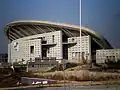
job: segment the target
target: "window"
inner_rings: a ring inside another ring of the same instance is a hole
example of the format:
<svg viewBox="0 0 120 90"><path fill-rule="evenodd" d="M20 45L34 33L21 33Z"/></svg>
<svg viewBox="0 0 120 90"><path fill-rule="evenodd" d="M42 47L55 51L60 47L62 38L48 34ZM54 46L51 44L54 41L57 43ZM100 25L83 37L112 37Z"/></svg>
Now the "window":
<svg viewBox="0 0 120 90"><path fill-rule="evenodd" d="M47 49L48 53L50 53L50 49L49 48Z"/></svg>
<svg viewBox="0 0 120 90"><path fill-rule="evenodd" d="M52 41L54 44L54 35L52 35Z"/></svg>
<svg viewBox="0 0 120 90"><path fill-rule="evenodd" d="M30 46L30 53L33 54L34 52L34 46Z"/></svg>
<svg viewBox="0 0 120 90"><path fill-rule="evenodd" d="M74 42L74 38L72 38L72 42Z"/></svg>
<svg viewBox="0 0 120 90"><path fill-rule="evenodd" d="M30 58L30 62L32 62L32 58Z"/></svg>
<svg viewBox="0 0 120 90"><path fill-rule="evenodd" d="M42 37L42 40L45 40L45 37Z"/></svg>

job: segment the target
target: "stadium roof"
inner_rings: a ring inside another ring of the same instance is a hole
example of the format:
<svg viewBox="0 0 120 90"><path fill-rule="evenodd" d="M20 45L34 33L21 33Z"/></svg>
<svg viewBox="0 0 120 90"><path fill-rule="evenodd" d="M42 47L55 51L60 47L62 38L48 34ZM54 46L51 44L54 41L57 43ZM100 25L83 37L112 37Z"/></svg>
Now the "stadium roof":
<svg viewBox="0 0 120 90"><path fill-rule="evenodd" d="M50 32L62 30L68 37L72 37L79 36L80 28L80 26L68 24L58 23L46 21L30 20L19 20L17 21L13 21L9 23L5 26L5 33L10 41L11 41L21 38L28 36L39 34ZM81 28L82 32L82 35L89 35L93 37L91 38L103 48L111 48L111 46L105 38L93 30L90 29L82 26Z"/></svg>

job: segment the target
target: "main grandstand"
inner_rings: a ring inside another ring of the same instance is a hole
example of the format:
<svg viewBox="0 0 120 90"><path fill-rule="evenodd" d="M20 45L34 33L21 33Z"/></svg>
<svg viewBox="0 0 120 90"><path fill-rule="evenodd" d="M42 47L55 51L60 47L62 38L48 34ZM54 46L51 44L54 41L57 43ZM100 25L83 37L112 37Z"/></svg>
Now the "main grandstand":
<svg viewBox="0 0 120 90"><path fill-rule="evenodd" d="M102 36L93 30L90 29L82 26L81 29L81 34L82 36L80 38L80 26L67 24L57 23L47 21L27 20L21 20L17 21L13 21L9 23L5 26L5 33L7 36L9 40L8 49L8 61L11 63L18 62L22 62L27 63L28 61L30 62L34 62L36 58L42 61L39 61L45 64L46 63L44 62L53 64L51 63L57 62L61 63L63 60L67 62L82 63L84 59L87 63L89 63L93 60L95 60L96 50L99 49L107 49L112 48L112 47L106 39Z"/></svg>

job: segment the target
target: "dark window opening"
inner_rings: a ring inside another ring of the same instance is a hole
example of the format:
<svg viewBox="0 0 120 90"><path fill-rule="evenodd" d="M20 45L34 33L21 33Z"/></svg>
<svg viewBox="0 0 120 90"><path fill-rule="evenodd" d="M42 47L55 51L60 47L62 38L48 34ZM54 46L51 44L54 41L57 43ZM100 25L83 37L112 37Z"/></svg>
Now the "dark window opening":
<svg viewBox="0 0 120 90"><path fill-rule="evenodd" d="M33 54L34 52L34 46L30 46L30 53Z"/></svg>
<svg viewBox="0 0 120 90"><path fill-rule="evenodd" d="M41 40L42 40L42 44L46 44L47 42L45 39L45 37L42 37Z"/></svg>
<svg viewBox="0 0 120 90"><path fill-rule="evenodd" d="M45 37L42 37L42 40L45 41Z"/></svg>
<svg viewBox="0 0 120 90"><path fill-rule="evenodd" d="M32 62L32 58L30 58L30 62Z"/></svg>
<svg viewBox="0 0 120 90"><path fill-rule="evenodd" d="M72 42L74 42L74 38L72 38Z"/></svg>
<svg viewBox="0 0 120 90"><path fill-rule="evenodd" d="M65 42L69 41L68 40L68 36L64 34L63 35L62 41Z"/></svg>
<svg viewBox="0 0 120 90"><path fill-rule="evenodd" d="M54 35L52 35L52 41L54 44Z"/></svg>
<svg viewBox="0 0 120 90"><path fill-rule="evenodd" d="M63 45L63 59L68 59L68 45Z"/></svg>
<svg viewBox="0 0 120 90"><path fill-rule="evenodd" d="M47 49L48 53L50 53L50 49L49 48Z"/></svg>
<svg viewBox="0 0 120 90"><path fill-rule="evenodd" d="M44 46L42 46L42 58L47 57L47 48Z"/></svg>

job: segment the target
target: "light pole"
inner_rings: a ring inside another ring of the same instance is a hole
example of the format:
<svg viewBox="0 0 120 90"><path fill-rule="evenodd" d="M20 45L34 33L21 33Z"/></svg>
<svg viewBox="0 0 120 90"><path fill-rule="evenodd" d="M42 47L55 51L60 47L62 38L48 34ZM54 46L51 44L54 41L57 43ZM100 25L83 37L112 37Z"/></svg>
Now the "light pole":
<svg viewBox="0 0 120 90"><path fill-rule="evenodd" d="M79 18L80 22L80 57L79 64L81 59L82 59L82 42L81 35L82 37L81 33L82 35L81 29L82 19L81 21L82 13L82 0L80 0L80 20Z"/></svg>

